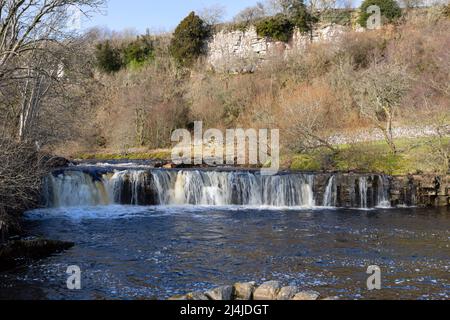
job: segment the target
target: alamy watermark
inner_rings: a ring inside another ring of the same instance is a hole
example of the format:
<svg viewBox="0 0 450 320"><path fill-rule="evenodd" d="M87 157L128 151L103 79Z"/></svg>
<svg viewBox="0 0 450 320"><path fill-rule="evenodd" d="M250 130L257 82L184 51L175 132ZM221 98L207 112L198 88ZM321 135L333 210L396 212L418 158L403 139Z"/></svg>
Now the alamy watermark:
<svg viewBox="0 0 450 320"><path fill-rule="evenodd" d="M382 24L382 20L381 11L380 7L376 5L372 5L368 7L366 12L371 15L367 20L366 25L368 30L373 30L381 28Z"/></svg>
<svg viewBox="0 0 450 320"><path fill-rule="evenodd" d="M232 166L237 165L243 166L248 165L253 165L263 167L260 172L264 175L274 175L279 171L280 165L280 145L279 141L280 135L278 129L246 129L229 129L224 132L218 129L209 129L203 132L203 122L199 121L194 123L194 130L193 137L189 130L183 129L174 130L171 141L178 144L172 150L172 162L177 165L199 165L206 164L211 166L224 165Z"/></svg>
<svg viewBox="0 0 450 320"><path fill-rule="evenodd" d="M74 265L68 267L66 272L69 276L66 282L67 288L70 290L81 290L81 268L78 266Z"/></svg>
<svg viewBox="0 0 450 320"><path fill-rule="evenodd" d="M381 282L381 269L379 266L373 265L368 267L367 272L370 276L367 280L367 287L369 291L377 290L381 290L382 283Z"/></svg>

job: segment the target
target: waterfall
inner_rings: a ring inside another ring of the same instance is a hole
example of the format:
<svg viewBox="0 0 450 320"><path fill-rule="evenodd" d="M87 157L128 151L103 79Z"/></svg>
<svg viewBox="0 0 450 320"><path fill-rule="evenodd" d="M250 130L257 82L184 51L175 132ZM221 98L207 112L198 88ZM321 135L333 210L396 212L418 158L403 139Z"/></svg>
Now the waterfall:
<svg viewBox="0 0 450 320"><path fill-rule="evenodd" d="M360 208L368 208L367 204L368 202L368 184L367 177L360 177L359 180L359 192L360 204Z"/></svg>
<svg viewBox="0 0 450 320"><path fill-rule="evenodd" d="M110 204L109 196L104 181L95 179L92 176L79 171L68 171L56 176L50 175L46 180L48 193L46 201L49 206L58 207L66 207L77 206L81 204L88 206Z"/></svg>
<svg viewBox="0 0 450 320"><path fill-rule="evenodd" d="M335 175L331 176L329 180L325 191L323 203L323 206L328 207L335 207L337 202L337 187L335 183Z"/></svg>
<svg viewBox="0 0 450 320"><path fill-rule="evenodd" d="M273 176L262 176L257 172L241 171L231 172L209 171L178 171L152 170L146 171L130 170L107 173L97 177L88 172L76 171L69 171L48 177L48 197L55 199L49 202L51 206L60 207L118 204L141 205L189 205L222 206L234 205L257 206L292 207L294 206L311 207L315 206L313 187L315 178L311 175L296 174Z"/></svg>
<svg viewBox="0 0 450 320"><path fill-rule="evenodd" d="M52 173L47 179L46 187L42 195L48 206L57 207L89 206L119 204L126 205L159 205L163 206L182 205L216 206L295 207L314 208L316 203L315 191L324 190L322 205L328 207L342 206L363 208L376 207L389 207L389 179L383 176L361 176L355 179L351 176L339 175L329 176L326 187L315 184L316 176L312 174L290 173L282 173L272 176L265 176L256 171L169 170L155 169L119 169L111 172L104 169L79 170L74 169Z"/></svg>
<svg viewBox="0 0 450 320"><path fill-rule="evenodd" d="M377 200L377 207L384 208L390 208L391 204L389 198L389 182L386 176L378 176Z"/></svg>

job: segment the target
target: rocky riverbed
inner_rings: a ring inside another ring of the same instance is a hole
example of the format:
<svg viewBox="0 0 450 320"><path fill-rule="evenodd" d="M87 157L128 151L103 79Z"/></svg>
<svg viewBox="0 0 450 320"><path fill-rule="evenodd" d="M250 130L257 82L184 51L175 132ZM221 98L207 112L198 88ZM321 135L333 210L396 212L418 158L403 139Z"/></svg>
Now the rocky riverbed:
<svg viewBox="0 0 450 320"><path fill-rule="evenodd" d="M255 282L236 283L231 286L221 286L205 292L192 292L185 295L178 295L171 298L168 300L180 300L203 301L211 300L214 301L230 301L234 300L245 301L249 301L253 300L258 301L291 300L304 301L327 300L337 300L337 297L322 297L320 293L312 290L304 291L300 290L297 286L284 286L278 281L269 281L263 283L258 286Z"/></svg>

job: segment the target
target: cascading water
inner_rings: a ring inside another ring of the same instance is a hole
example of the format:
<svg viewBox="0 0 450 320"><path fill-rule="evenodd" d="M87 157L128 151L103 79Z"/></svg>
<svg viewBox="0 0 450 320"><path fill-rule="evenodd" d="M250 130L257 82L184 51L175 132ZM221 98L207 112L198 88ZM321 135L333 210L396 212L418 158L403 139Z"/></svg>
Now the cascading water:
<svg viewBox="0 0 450 320"><path fill-rule="evenodd" d="M378 176L377 200L377 207L382 208L390 208L391 204L389 198L389 182L387 177L385 176Z"/></svg>
<svg viewBox="0 0 450 320"><path fill-rule="evenodd" d="M152 169L146 170L138 169L117 170L112 172L91 169L87 171L72 169L50 175L47 180L46 197L49 206L58 207L88 206L118 204L133 205L158 205L167 206L178 205L225 206L236 205L240 206L295 207L311 208L316 206L315 191L316 193L315 175L311 174L290 173L271 176L264 176L255 171L166 170ZM389 206L389 181L384 176L359 176L355 184L346 182L355 180L350 178L346 180L339 175L333 175L327 181L327 185L323 195L323 202L318 204L327 207L343 206L364 208Z"/></svg>
<svg viewBox="0 0 450 320"><path fill-rule="evenodd" d="M360 204L360 208L368 208L368 194L367 192L368 188L368 184L367 177L360 177L359 180L359 190L358 188L359 194Z"/></svg>
<svg viewBox="0 0 450 320"><path fill-rule="evenodd" d="M273 176L262 176L254 172L177 171L152 170L148 171L126 170L102 175L96 182L92 174L79 171L69 171L52 176L48 179L50 194L57 201L50 201L50 205L58 207L115 204L122 204L139 205L143 204L166 205L192 205L219 206L236 205L290 207L295 206L314 207L313 176L300 174Z"/></svg>
<svg viewBox="0 0 450 320"><path fill-rule="evenodd" d="M335 207L337 203L337 187L335 182L336 178L335 175L331 176L328 182L327 187L325 191L323 205L326 207Z"/></svg>
<svg viewBox="0 0 450 320"><path fill-rule="evenodd" d="M94 179L91 175L78 171L69 171L54 177L56 176L51 175L46 178L47 190L47 205L55 207L66 207L77 206L81 204L88 206L93 205L105 205L110 203L108 192L104 181Z"/></svg>

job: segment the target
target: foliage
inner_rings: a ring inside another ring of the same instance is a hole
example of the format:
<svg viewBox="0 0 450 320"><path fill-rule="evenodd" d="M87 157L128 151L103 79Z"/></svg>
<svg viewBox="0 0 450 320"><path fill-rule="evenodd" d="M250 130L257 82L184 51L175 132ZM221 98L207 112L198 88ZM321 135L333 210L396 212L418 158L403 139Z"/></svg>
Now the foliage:
<svg viewBox="0 0 450 320"><path fill-rule="evenodd" d="M141 36L134 41L125 46L122 50L123 62L125 65L140 66L148 60L154 59L154 46L152 41L146 36Z"/></svg>
<svg viewBox="0 0 450 320"><path fill-rule="evenodd" d="M292 0L288 10L288 16L292 24L296 27L302 32L308 32L312 30L314 24L318 22L318 18L308 11L303 1L304 0Z"/></svg>
<svg viewBox="0 0 450 320"><path fill-rule="evenodd" d="M292 35L294 28L298 28L300 32L308 32L312 30L314 24L318 21L317 17L313 16L307 9L302 0L290 0L282 3L283 7L282 13L279 13L275 16L262 19L256 23L256 28L258 35L271 38L279 41L288 42Z"/></svg>
<svg viewBox="0 0 450 320"><path fill-rule="evenodd" d="M317 171L321 169L321 164L314 156L308 155L302 154L304 155L297 155L293 157L290 168L291 170L302 171Z"/></svg>
<svg viewBox="0 0 450 320"><path fill-rule="evenodd" d="M154 58L154 52L155 50L153 42L149 36L138 36L136 40L126 43L119 47L113 46L109 40L102 43L97 44L95 53L97 66L102 72L109 73L113 73L118 71L125 67L137 68L142 66L145 62Z"/></svg>
<svg viewBox="0 0 450 320"><path fill-rule="evenodd" d="M209 28L202 19L193 12L192 12L176 27L169 49L171 54L180 65L187 67L191 66L203 52L204 48L204 42L209 35Z"/></svg>
<svg viewBox="0 0 450 320"><path fill-rule="evenodd" d="M360 11L359 24L364 27L366 27L368 18L373 14L367 12L367 10L370 6L375 5L379 7L382 15L386 21L390 23L394 22L401 17L402 13L401 9L398 4L395 0L366 0L361 4Z"/></svg>
<svg viewBox="0 0 450 320"><path fill-rule="evenodd" d="M450 18L450 3L444 6L443 7L442 12L445 17Z"/></svg>
<svg viewBox="0 0 450 320"><path fill-rule="evenodd" d="M279 41L288 42L292 36L293 30L293 26L292 22L283 15L279 13L279 15L272 17L266 18L260 21L256 25L256 31L259 36L268 37Z"/></svg>
<svg viewBox="0 0 450 320"><path fill-rule="evenodd" d="M102 71L107 73L111 73L119 71L124 65L121 56L120 51L112 46L109 40L103 43L99 43L96 47L96 52L95 52L97 67Z"/></svg>

